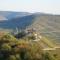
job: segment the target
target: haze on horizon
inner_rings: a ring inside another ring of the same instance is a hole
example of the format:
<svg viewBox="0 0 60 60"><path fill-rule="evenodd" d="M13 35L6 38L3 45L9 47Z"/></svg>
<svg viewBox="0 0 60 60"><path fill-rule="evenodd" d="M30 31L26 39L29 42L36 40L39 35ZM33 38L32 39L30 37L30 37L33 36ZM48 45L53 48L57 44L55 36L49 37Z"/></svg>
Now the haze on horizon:
<svg viewBox="0 0 60 60"><path fill-rule="evenodd" d="M22 12L20 11L25 12L32 12L32 13L36 12L40 12L49 13L56 14L60 14L60 0L0 0L0 11L13 11Z"/></svg>

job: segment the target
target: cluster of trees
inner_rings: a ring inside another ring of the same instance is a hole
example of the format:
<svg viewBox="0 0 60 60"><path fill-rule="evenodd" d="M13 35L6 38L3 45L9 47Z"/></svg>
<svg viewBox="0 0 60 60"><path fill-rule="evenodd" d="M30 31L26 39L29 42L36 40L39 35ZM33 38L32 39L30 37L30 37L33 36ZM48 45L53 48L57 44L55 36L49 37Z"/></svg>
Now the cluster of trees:
<svg viewBox="0 0 60 60"><path fill-rule="evenodd" d="M0 37L0 60L52 60L49 55L50 54L44 54L42 50L41 51L41 46L37 43L30 42L22 39L18 40L13 36L9 34L6 34Z"/></svg>

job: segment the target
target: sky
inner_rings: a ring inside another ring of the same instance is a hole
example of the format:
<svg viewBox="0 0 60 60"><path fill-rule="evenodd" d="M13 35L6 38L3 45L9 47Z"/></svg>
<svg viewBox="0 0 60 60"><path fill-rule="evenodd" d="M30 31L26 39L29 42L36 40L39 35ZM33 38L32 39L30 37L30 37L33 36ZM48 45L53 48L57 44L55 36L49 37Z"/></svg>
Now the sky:
<svg viewBox="0 0 60 60"><path fill-rule="evenodd" d="M11 11L24 12L32 12L32 13L36 12L40 12L49 13L56 14L60 14L60 0L0 0L0 11Z"/></svg>

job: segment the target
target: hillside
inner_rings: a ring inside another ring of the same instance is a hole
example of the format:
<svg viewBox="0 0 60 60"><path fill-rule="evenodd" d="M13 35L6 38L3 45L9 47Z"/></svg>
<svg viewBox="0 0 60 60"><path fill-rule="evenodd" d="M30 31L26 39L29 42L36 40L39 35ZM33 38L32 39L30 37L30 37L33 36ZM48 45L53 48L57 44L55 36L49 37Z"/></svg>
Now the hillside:
<svg viewBox="0 0 60 60"><path fill-rule="evenodd" d="M40 44L41 42L40 41L37 41L37 42L32 40L31 41L29 39L28 40L27 39L18 39L16 38L13 35L6 33L4 34L2 33L2 35L0 35L0 60L60 60L60 58L59 58L60 56L59 56L60 54L59 53L56 53L58 51L60 52L60 49L56 51L56 50L53 51L53 50L49 50L47 51L47 50L44 51L42 47L41 44ZM28 37L25 37L25 38L28 38ZM46 40L45 41L46 41ZM42 43L43 43L43 42Z"/></svg>
<svg viewBox="0 0 60 60"><path fill-rule="evenodd" d="M37 30L38 33L39 31L41 35L48 37L53 40L58 40L59 43L60 41L60 16L54 15L41 15L43 16L38 16L35 20L35 22L29 27L33 28Z"/></svg>
<svg viewBox="0 0 60 60"><path fill-rule="evenodd" d="M10 19L6 20L5 20L1 22L0 20L0 28L3 29L9 29L10 30L11 29L16 30L16 26L18 29L23 29L28 28L26 29L30 28L34 28L37 32L38 33L42 34L41 35L46 37L49 38L55 42L56 41L58 41L60 44L60 15L54 15L50 14L38 13L39 12L31 14L30 12L30 14L26 12L25 13L23 12L18 13L20 12L13 12L15 13L9 12L7 12L3 13L5 12L0 12L0 16L1 15L5 16ZM19 17L16 17L17 16Z"/></svg>
<svg viewBox="0 0 60 60"><path fill-rule="evenodd" d="M60 15L45 14L43 13L36 13L30 14L24 13L20 12L22 13L16 13L16 15L14 11L14 13L9 12L5 12L4 14L4 11L2 15L0 12L0 17L1 15L0 20L1 20L0 23L0 59L3 60L60 60Z"/></svg>

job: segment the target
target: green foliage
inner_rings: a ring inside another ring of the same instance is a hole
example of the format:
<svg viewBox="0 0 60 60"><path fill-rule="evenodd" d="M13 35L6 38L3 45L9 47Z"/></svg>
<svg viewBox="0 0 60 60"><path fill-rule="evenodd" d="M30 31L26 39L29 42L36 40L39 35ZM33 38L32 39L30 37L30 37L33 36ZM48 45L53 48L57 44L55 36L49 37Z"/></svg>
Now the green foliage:
<svg viewBox="0 0 60 60"><path fill-rule="evenodd" d="M30 42L29 40L24 40L24 39L17 40L16 38L13 37L12 35L8 34L3 35L2 37L0 37L0 60L54 60L50 57L50 55L46 53L46 54L43 54L43 51L42 51L40 44L37 43L36 42ZM43 54L43 55L42 54ZM44 58L44 59L43 59Z"/></svg>
<svg viewBox="0 0 60 60"><path fill-rule="evenodd" d="M14 55L10 55L8 59L9 60L17 60L15 56Z"/></svg>
<svg viewBox="0 0 60 60"><path fill-rule="evenodd" d="M1 46L1 50L7 51L11 51L11 46L7 45L9 44L4 44Z"/></svg>

